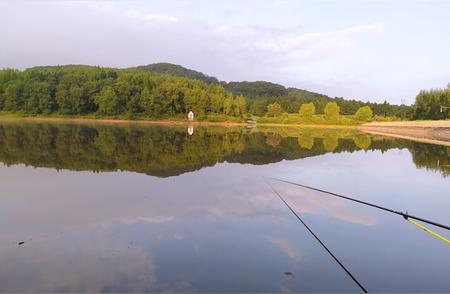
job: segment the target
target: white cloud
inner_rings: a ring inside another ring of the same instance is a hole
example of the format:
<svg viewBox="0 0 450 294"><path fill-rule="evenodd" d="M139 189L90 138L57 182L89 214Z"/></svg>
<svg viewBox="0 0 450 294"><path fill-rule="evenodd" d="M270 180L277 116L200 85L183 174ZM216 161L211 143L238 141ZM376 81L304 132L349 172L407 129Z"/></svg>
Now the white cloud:
<svg viewBox="0 0 450 294"><path fill-rule="evenodd" d="M199 5L193 1L174 1L169 4L163 1L135 2L111 2L107 1L77 2L26 2L0 2L0 23L9 30L0 30L0 67L26 67L45 64L83 63L124 67L163 61L175 63L196 69L224 80L266 80L325 93L329 95L382 101L386 98L413 98L420 88L436 87L448 84L448 62L445 58L449 42L440 42L448 27L442 17L417 27L412 16L400 15L394 19L389 15L371 13L364 18L364 5L347 14L345 5L329 3L318 5L308 5L299 1L280 0L263 3L256 9L247 3L231 5L212 1ZM341 14L334 15L331 8L342 9ZM298 20L291 17L293 10L297 11ZM426 46L422 45L436 43L436 37L440 46ZM384 4L374 5L374 10L383 8ZM417 43L417 38L431 40ZM320 13L321 19L315 17L314 13ZM210 8L209 14L202 13Z"/></svg>
<svg viewBox="0 0 450 294"><path fill-rule="evenodd" d="M176 17L165 14L161 14L143 13L139 11L132 9L133 10L129 10L126 12L126 16L132 18L144 21L151 21L170 22L177 22L178 20Z"/></svg>

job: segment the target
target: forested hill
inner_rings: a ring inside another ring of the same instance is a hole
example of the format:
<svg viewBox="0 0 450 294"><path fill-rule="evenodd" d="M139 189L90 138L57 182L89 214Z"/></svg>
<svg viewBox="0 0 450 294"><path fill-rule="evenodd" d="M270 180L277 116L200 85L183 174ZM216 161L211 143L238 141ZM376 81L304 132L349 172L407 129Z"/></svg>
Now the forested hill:
<svg viewBox="0 0 450 294"><path fill-rule="evenodd" d="M202 81L206 83L219 83L217 78L206 75L201 72L186 68L182 66L174 64L166 63L153 63L155 64L143 65L135 67L135 69L152 72L167 74L174 76L180 77L184 77L192 79L196 79Z"/></svg>
<svg viewBox="0 0 450 294"><path fill-rule="evenodd" d="M325 106L328 102L336 102L340 108L341 114L348 115L354 114L360 107L367 106L371 107L375 115L384 116L396 116L404 118L411 116L411 108L406 106L393 105L386 102L382 103L373 103L334 97L333 98L326 95L292 87L288 88L282 85L265 81L256 81L252 82L246 81L241 81L221 82L215 77L209 76L203 73L183 67L179 65L167 63L156 63L147 65L134 67L135 69L166 74L194 79L213 84L219 83L223 86L225 90L237 96L241 95L247 98L247 112L255 115L262 116L266 114L268 105L275 102L281 105L284 112L291 113L297 113L302 104L313 102L318 113L323 113Z"/></svg>
<svg viewBox="0 0 450 294"><path fill-rule="evenodd" d="M241 82L231 82L227 83L223 82L225 89L231 92L236 95L243 95L247 98L270 97L279 97L286 96L288 93L287 89L283 86L278 84L273 83L264 81L258 81L252 82L245 81Z"/></svg>
<svg viewBox="0 0 450 294"><path fill-rule="evenodd" d="M194 110L200 118L215 114L240 117L251 115L262 116L279 116L283 114L298 114L301 106L305 105L312 109L312 114L323 115L327 104L333 104L338 115L353 115L361 108L367 106L371 108L370 114L381 116L422 119L446 119L450 114L450 110L441 106L450 105L450 88L430 91L422 91L417 97L415 105L411 106L365 102L329 96L297 88L287 88L282 85L264 81L220 82L217 78L177 65L165 63L158 63L122 69L83 65L45 66L35 67L22 71L11 69L0 69L0 111L39 114L55 113L73 115L94 113L100 115L121 115L153 117L172 117L177 115L184 116L186 111L190 109Z"/></svg>

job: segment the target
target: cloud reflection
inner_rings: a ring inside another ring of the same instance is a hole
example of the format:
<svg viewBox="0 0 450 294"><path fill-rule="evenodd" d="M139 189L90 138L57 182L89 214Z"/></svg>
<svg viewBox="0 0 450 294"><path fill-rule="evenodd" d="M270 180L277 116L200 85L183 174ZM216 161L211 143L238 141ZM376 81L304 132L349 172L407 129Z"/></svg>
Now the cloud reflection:
<svg viewBox="0 0 450 294"><path fill-rule="evenodd" d="M287 201L297 212L315 214L322 214L336 218L347 222L370 226L376 225L376 219L371 216L362 214L351 208L346 200L335 198L337 197L331 197L323 193L299 187L294 187L288 184L281 185L277 185L277 189L284 197L285 195Z"/></svg>

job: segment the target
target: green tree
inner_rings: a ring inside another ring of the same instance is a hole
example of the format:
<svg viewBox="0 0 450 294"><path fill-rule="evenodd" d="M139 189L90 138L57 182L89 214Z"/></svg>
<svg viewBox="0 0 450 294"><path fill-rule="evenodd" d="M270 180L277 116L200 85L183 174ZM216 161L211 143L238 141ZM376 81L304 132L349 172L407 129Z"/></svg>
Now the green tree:
<svg viewBox="0 0 450 294"><path fill-rule="evenodd" d="M362 106L364 107L360 107L355 114L355 118L359 121L364 121L362 122L368 121L372 119L373 115L372 109L368 106Z"/></svg>
<svg viewBox="0 0 450 294"><path fill-rule="evenodd" d="M19 111L23 103L23 98L21 94L21 89L20 85L15 83L11 83L6 87L4 95L4 110L14 112Z"/></svg>
<svg viewBox="0 0 450 294"><path fill-rule="evenodd" d="M315 113L315 105L311 102L309 103L302 104L299 110L299 114L301 118L305 120L309 120L312 119L312 118Z"/></svg>
<svg viewBox="0 0 450 294"><path fill-rule="evenodd" d="M98 105L98 113L105 115L115 115L119 113L120 109L120 102L114 90L111 86L108 86L103 89L95 98L95 100Z"/></svg>
<svg viewBox="0 0 450 294"><path fill-rule="evenodd" d="M235 110L235 114L241 117L242 117L245 111L246 103L245 97L241 95L239 95L239 96L235 98L234 103Z"/></svg>
<svg viewBox="0 0 450 294"><path fill-rule="evenodd" d="M447 119L450 115L450 110L448 109L441 108L441 106L450 106L450 89L434 89L429 91L422 90L416 97L415 103L413 107L413 119Z"/></svg>
<svg viewBox="0 0 450 294"><path fill-rule="evenodd" d="M275 103L269 104L267 107L267 114L270 116L278 116L282 114L283 110L281 106L281 105L276 102Z"/></svg>
<svg viewBox="0 0 450 294"><path fill-rule="evenodd" d="M233 102L231 98L229 97L228 97L224 100L223 105L224 113L228 115L232 115L233 113Z"/></svg>
<svg viewBox="0 0 450 294"><path fill-rule="evenodd" d="M340 109L336 102L328 102L325 107L324 110L325 119L328 121L333 122L337 122L339 119Z"/></svg>

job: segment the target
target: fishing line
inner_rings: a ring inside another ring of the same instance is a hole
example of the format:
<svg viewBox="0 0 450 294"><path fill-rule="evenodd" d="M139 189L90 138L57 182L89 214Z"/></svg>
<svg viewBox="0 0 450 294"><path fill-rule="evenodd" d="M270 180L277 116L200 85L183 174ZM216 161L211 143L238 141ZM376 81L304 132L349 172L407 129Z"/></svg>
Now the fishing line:
<svg viewBox="0 0 450 294"><path fill-rule="evenodd" d="M277 181L286 183L297 186L316 191L324 193L332 196L341 198L359 203L365 205L389 212L400 215L407 220L410 218L436 226L445 229L450 230L450 226L442 224L423 218L405 213L381 206L367 202L356 199L346 196L327 191L297 183L289 181L276 178L269 177L269 178Z"/></svg>
<svg viewBox="0 0 450 294"><path fill-rule="evenodd" d="M273 187L270 183L266 181L267 185L268 184L272 190L289 209L311 234L322 246L328 253L339 265L351 278L361 289L364 293L368 293L366 289L363 286L351 273L339 260L328 248L318 237L308 226L300 217L294 210L284 199Z"/></svg>

